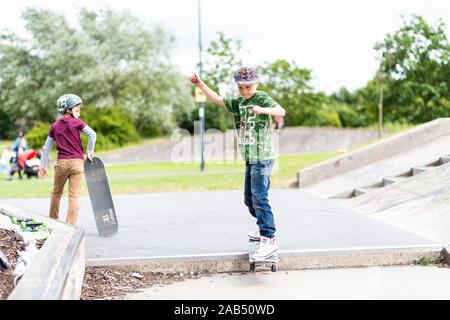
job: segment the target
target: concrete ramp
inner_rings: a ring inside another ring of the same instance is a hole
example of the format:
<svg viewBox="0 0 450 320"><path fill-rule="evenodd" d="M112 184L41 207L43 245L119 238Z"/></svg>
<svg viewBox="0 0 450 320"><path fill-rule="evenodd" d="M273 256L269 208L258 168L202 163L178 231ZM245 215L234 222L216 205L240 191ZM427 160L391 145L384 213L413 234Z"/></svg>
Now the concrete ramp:
<svg viewBox="0 0 450 320"><path fill-rule="evenodd" d="M323 181L337 177L344 177L358 169L363 170L349 178L349 183L354 183L358 181L365 182L379 174L383 175L397 169L402 170L402 166L405 166L430 159L448 151L450 138L450 118L440 118L419 126L407 131L376 142L367 146L303 169L298 171L297 180L298 188L309 188L313 186L317 186L316 190L313 194L323 193L323 189L329 189L329 186L334 186L341 187L342 181L339 183L327 182L323 185ZM373 169L367 170L370 165Z"/></svg>
<svg viewBox="0 0 450 320"><path fill-rule="evenodd" d="M395 226L441 243L447 247L450 243L450 162L432 170L421 173L371 192L354 198L338 201L343 205L356 211L367 214L371 217L381 220L391 225Z"/></svg>
<svg viewBox="0 0 450 320"><path fill-rule="evenodd" d="M450 135L445 135L428 142L420 146L412 147L407 150L395 154L347 171L331 177L325 178L311 185L300 188L303 191L322 198L337 198L350 197L356 189L371 189L385 184L387 179L400 180L404 177L415 174L421 170L431 169L439 163L444 163L450 152ZM378 150L379 153L385 153L381 144ZM317 166L321 166L320 162Z"/></svg>
<svg viewBox="0 0 450 320"><path fill-rule="evenodd" d="M450 118L442 118L427 123L405 132L377 142L368 146L304 169L298 172L298 185L301 190L311 195L326 199L332 198L345 207L404 230L448 246L450 242Z"/></svg>

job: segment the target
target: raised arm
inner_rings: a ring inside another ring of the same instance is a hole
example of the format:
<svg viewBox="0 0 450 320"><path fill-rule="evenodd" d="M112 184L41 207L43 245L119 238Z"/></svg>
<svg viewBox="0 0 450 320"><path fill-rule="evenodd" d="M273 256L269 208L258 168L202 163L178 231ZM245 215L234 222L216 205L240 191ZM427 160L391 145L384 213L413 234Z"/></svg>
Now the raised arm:
<svg viewBox="0 0 450 320"><path fill-rule="evenodd" d="M222 97L220 96L214 91L207 86L200 78L196 73L194 73L191 78L190 80L193 84L201 89L208 98L210 100L214 103L224 106L225 106L225 104Z"/></svg>

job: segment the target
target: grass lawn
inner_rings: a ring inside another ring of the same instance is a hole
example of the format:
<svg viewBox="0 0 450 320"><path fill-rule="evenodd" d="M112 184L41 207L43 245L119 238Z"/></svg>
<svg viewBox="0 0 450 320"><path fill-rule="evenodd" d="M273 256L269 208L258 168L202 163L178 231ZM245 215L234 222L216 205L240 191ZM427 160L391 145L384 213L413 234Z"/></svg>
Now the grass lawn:
<svg viewBox="0 0 450 320"><path fill-rule="evenodd" d="M12 140L0 140L0 155L3 151L3 150L7 148L7 147L11 147L12 149L14 141Z"/></svg>
<svg viewBox="0 0 450 320"><path fill-rule="evenodd" d="M244 171L245 165L241 163L228 163L206 162L204 172L200 174L200 167L198 163L177 164L172 162L156 162L152 163L117 165L107 168L112 194L131 194L155 192L173 192L196 191L229 190L243 188ZM52 189L53 181L53 170L50 170L48 178L39 180L35 178L18 180L16 173L14 181L6 181L5 175L0 176L0 198L49 197ZM323 154L293 155L280 156L274 167L271 183L272 188L286 187L286 180L295 179L298 170L337 155L337 153L321 153ZM87 188L84 181L82 195L87 195Z"/></svg>
<svg viewBox="0 0 450 320"><path fill-rule="evenodd" d="M196 162L184 163L168 162L159 162L117 165L106 167L113 195L159 192L176 192L243 189L243 184L245 163L239 161L219 162L210 161L205 163L205 171L200 174L200 164ZM321 153L317 154L286 155L282 156L276 161L272 175L271 188L287 188L296 178L298 170L307 167L338 155L337 153ZM48 178L44 179L26 179L19 181L16 173L14 181L6 181L6 174L0 175L0 198L49 197L52 189L53 179L53 170L49 170ZM398 127L386 128L393 130L395 134L410 129L412 125L403 125ZM12 145L12 141L0 141L0 151L8 145ZM367 144L351 148L351 151L380 140L380 138ZM85 182L81 195L88 195ZM56 159L56 151L53 147L52 158ZM159 140L148 140L143 143L153 143Z"/></svg>

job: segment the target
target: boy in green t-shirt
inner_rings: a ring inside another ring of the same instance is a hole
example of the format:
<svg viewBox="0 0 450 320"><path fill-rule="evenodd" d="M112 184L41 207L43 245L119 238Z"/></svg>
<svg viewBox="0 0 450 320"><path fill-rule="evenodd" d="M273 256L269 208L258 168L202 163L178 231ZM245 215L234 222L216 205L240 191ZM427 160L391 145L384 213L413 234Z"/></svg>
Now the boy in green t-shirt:
<svg viewBox="0 0 450 320"><path fill-rule="evenodd" d="M256 218L259 231L248 233L250 238L261 241L260 249L251 257L256 260L262 260L268 258L278 250L275 238L276 230L272 211L268 199L268 191L270 187L270 176L276 156L272 142L270 123L270 116L285 116L285 110L265 92L256 90L259 83L259 77L255 69L251 67L241 67L235 72L234 77L240 96L236 98L223 98L211 89L194 73L190 81L202 90L212 102L224 106L233 114L237 131L239 148L243 157L246 162L244 192L244 202L252 216Z"/></svg>

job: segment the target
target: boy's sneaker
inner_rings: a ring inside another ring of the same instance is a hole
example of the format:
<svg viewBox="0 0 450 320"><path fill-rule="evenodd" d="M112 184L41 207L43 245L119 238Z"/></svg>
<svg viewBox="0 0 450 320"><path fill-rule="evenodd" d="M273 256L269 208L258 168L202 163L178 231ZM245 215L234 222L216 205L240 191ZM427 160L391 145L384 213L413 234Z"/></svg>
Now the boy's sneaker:
<svg viewBox="0 0 450 320"><path fill-rule="evenodd" d="M260 241L260 234L259 230L254 230L256 231L252 231L248 232L248 236L250 240L256 241Z"/></svg>
<svg viewBox="0 0 450 320"><path fill-rule="evenodd" d="M263 237L262 235L260 242L260 246L257 252L253 254L251 258L256 261L258 261L265 260L278 251L278 246L276 243L275 238L271 238Z"/></svg>
<svg viewBox="0 0 450 320"><path fill-rule="evenodd" d="M259 230L254 230L256 231L252 231L248 232L248 236L250 240L256 241L260 241L261 236ZM276 238L277 234L277 230L272 237Z"/></svg>

